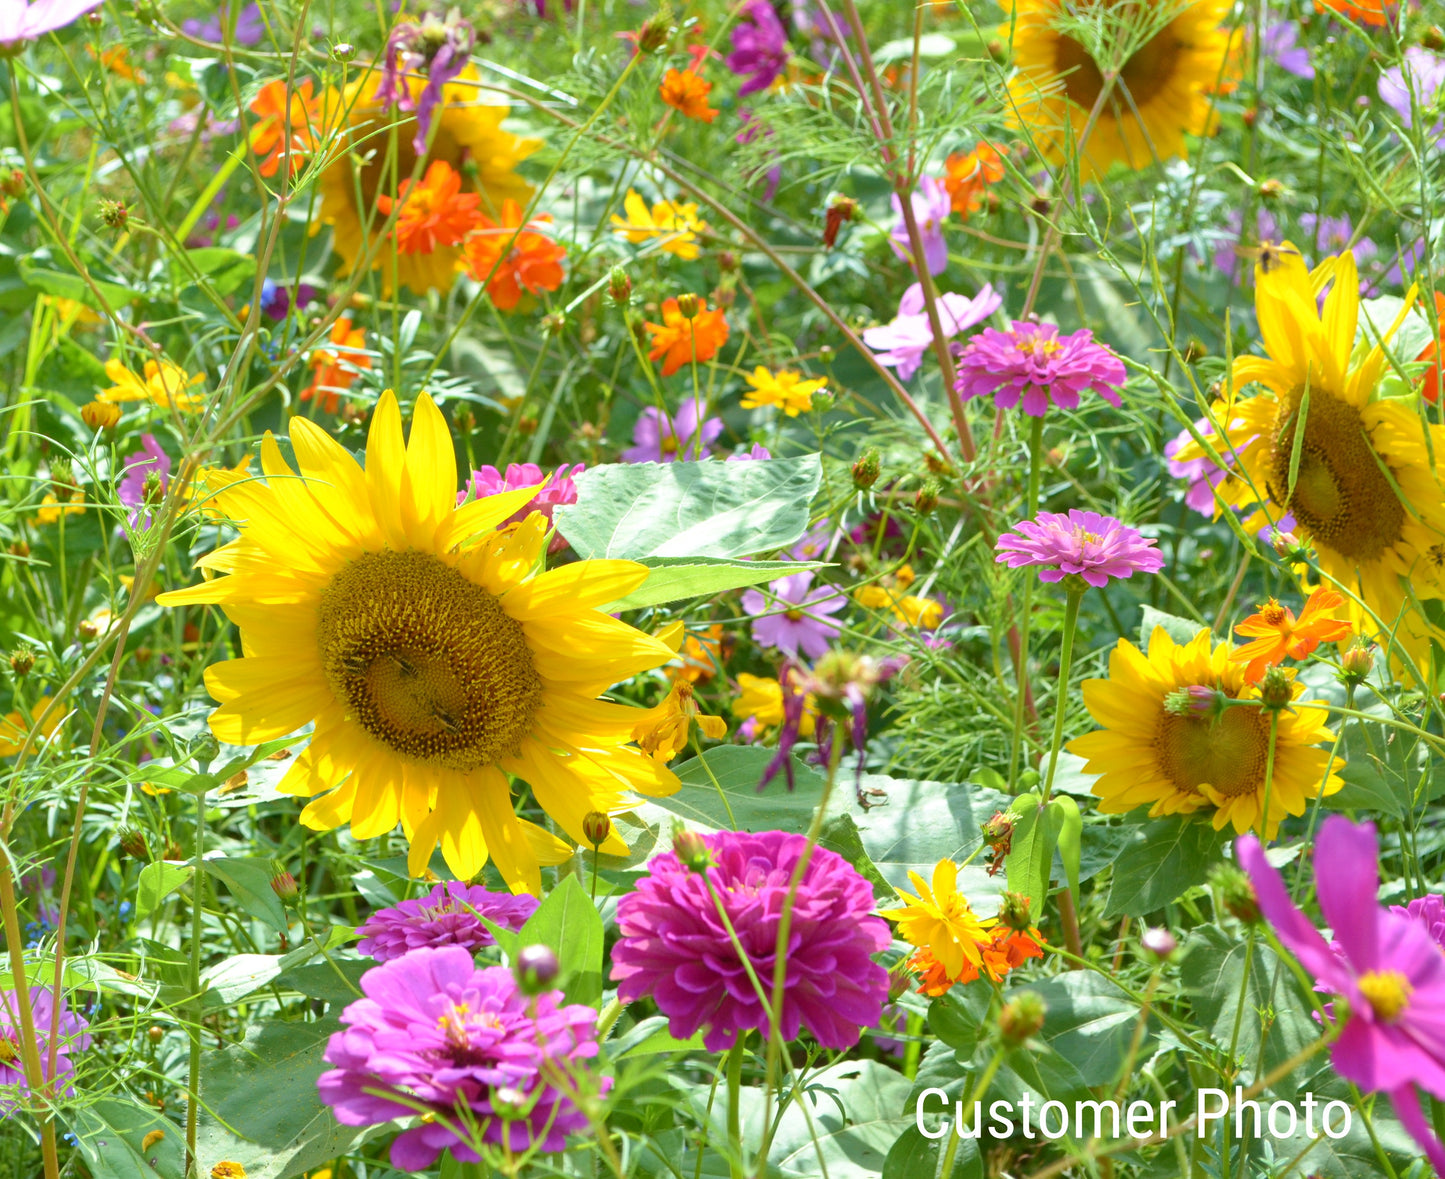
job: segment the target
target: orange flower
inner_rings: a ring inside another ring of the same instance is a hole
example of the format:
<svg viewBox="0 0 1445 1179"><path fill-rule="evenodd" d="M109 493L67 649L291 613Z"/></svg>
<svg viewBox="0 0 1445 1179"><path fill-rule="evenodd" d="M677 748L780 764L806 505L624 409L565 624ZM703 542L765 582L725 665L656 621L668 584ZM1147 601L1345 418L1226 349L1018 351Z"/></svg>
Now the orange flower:
<svg viewBox="0 0 1445 1179"><path fill-rule="evenodd" d="M988 186L1003 179L1005 172L1002 155L992 144L981 140L971 152L951 154L946 160L944 186L950 197L953 211L965 217L982 207L984 194Z"/></svg>
<svg viewBox="0 0 1445 1179"><path fill-rule="evenodd" d="M722 309L708 310L704 299L694 297L698 309L692 318L685 317L679 309L678 298L668 298L662 306L664 324L645 322L644 326L652 337L649 358L654 361L663 360L662 375L666 378L691 361L705 362L712 359L729 337L729 329Z"/></svg>
<svg viewBox="0 0 1445 1179"><path fill-rule="evenodd" d="M103 67L117 76L132 82L141 83L145 81L144 75L133 67L129 60L128 47L121 45L111 46L101 51L98 56L92 46L86 45L87 50L92 57L96 58Z"/></svg>
<svg viewBox="0 0 1445 1179"><path fill-rule="evenodd" d="M287 162L289 174L295 174L314 150L321 123L321 102L313 97L313 82L307 78L288 94L285 80L278 79L265 84L248 109L259 118L249 136L251 151L264 157L258 169L261 175L267 177L275 175L283 159Z"/></svg>
<svg viewBox="0 0 1445 1179"><path fill-rule="evenodd" d="M1022 934L999 924L990 931L990 941L980 947L983 959L983 972L996 982L1029 959L1043 959L1043 950L1039 943L1040 935L1036 928ZM965 958L959 975L952 977L930 949L917 949L908 961L908 965L918 979L920 993L930 997L942 996L956 984L972 982L979 977L980 969Z"/></svg>
<svg viewBox="0 0 1445 1179"><path fill-rule="evenodd" d="M685 635L680 653L681 665L670 665L665 671L669 678L682 679L694 684L705 683L713 678L730 653L731 641L721 624L711 624L705 632L689 632Z"/></svg>
<svg viewBox="0 0 1445 1179"><path fill-rule="evenodd" d="M1390 10L1395 6L1392 0L1315 0L1315 9L1321 13L1333 13L1356 21L1367 26L1382 27L1387 23Z"/></svg>
<svg viewBox="0 0 1445 1179"><path fill-rule="evenodd" d="M566 248L545 235L545 227L553 220L547 215L535 218L522 229L522 207L517 201L508 199L503 201L500 222L482 215L479 231L466 240L463 265L470 277L479 282L486 282L487 292L494 306L500 310L510 311L516 307L524 291L534 295L540 291L556 291L563 281L562 263Z"/></svg>
<svg viewBox="0 0 1445 1179"><path fill-rule="evenodd" d="M1321 642L1338 642L1352 634L1351 623L1334 618L1333 612L1345 603L1340 593L1321 587L1313 591L1298 620L1289 608L1282 606L1272 598L1257 608L1256 612L1235 627L1237 633L1255 639L1230 653L1230 661L1247 663L1245 678L1254 684L1262 678L1267 668L1281 662L1284 658L1301 659L1312 653Z"/></svg>
<svg viewBox="0 0 1445 1179"><path fill-rule="evenodd" d="M393 230L400 254L431 254L440 247L451 247L461 244L470 233L487 220L480 210L481 195L472 192L461 193L461 175L444 160L436 160L429 165L422 180L414 185L410 179L401 181L397 198L379 194L376 199L377 209L389 217L398 201L401 208Z"/></svg>
<svg viewBox="0 0 1445 1179"><path fill-rule="evenodd" d="M1420 362L1433 362L1431 366L1420 378L1424 397L1433 404L1439 403L1441 380L1441 362L1439 354L1439 341L1433 341L1424 348L1415 359ZM1445 294L1437 290L1434 296L1441 338L1445 340Z"/></svg>
<svg viewBox="0 0 1445 1179"><path fill-rule="evenodd" d="M711 124L719 112L708 106L708 95L712 86L692 70L680 70L673 68L667 71L659 89L659 93L664 103L680 112L686 117Z"/></svg>
<svg viewBox="0 0 1445 1179"><path fill-rule="evenodd" d="M301 393L301 400L306 401L316 397L325 412L334 414L339 408L340 394L350 388L359 374L358 370L371 368L371 359L364 351L365 329L353 328L350 317L340 317L332 326L330 335L331 349L317 349L312 352L310 362L314 370L313 379L309 387Z"/></svg>

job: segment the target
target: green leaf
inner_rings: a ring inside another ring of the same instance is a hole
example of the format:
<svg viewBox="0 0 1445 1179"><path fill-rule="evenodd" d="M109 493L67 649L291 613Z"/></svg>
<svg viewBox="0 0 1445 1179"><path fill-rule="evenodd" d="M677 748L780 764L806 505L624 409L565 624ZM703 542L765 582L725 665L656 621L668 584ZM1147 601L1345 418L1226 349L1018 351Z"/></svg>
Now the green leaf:
<svg viewBox="0 0 1445 1179"><path fill-rule="evenodd" d="M960 1059L966 1059L973 1054L986 1030L984 1025L989 1013L992 990L986 987L961 986L952 988L943 995L930 1001L928 1011L928 1026L936 1038L960 1054Z"/></svg>
<svg viewBox="0 0 1445 1179"><path fill-rule="evenodd" d="M241 907L252 917L263 922L278 933L286 934L288 925L284 907L271 885L274 872L269 861L257 859L219 858L203 861L206 870L217 879L224 883Z"/></svg>
<svg viewBox="0 0 1445 1179"><path fill-rule="evenodd" d="M872 885L876 896L891 902L896 900L895 890L874 865L863 844L857 824L850 814L842 813L828 820L820 830L818 844L842 857Z"/></svg>
<svg viewBox="0 0 1445 1179"><path fill-rule="evenodd" d="M596 1005L602 994L602 975L604 932L602 922L595 905L575 876L568 876L551 891L516 937L519 948L537 944L547 945L556 952L561 967L560 976L566 996L572 1002Z"/></svg>
<svg viewBox="0 0 1445 1179"><path fill-rule="evenodd" d="M1142 605L1139 648L1146 651L1154 630L1161 627L1177 643L1186 644L1192 641L1202 629L1207 629L1205 625L1197 621L1166 613L1147 605Z"/></svg>
<svg viewBox="0 0 1445 1179"><path fill-rule="evenodd" d="M201 247L187 250L186 255L197 272L204 276L213 292L222 296L230 294L255 275L256 263L254 256L223 247ZM188 276L189 272L182 269L179 274Z"/></svg>
<svg viewBox="0 0 1445 1179"><path fill-rule="evenodd" d="M768 1153L768 1171L782 1179L813 1179L826 1173L830 1179L872 1179L880 1174L893 1143L914 1123L903 1109L912 1084L898 1072L872 1060L839 1062L815 1074L800 1100L809 1102L808 1117L796 1101L790 1104L780 1121Z"/></svg>
<svg viewBox="0 0 1445 1179"><path fill-rule="evenodd" d="M641 608L671 602L711 596L729 590L755 585L798 572L825 568L826 564L814 562L726 560L691 557L647 557L639 562L652 570L646 582L635 591L605 607L610 612Z"/></svg>
<svg viewBox="0 0 1445 1179"><path fill-rule="evenodd" d="M949 1136L933 1139L925 1138L916 1125L910 1125L893 1144L884 1162L880 1179L985 1179L984 1167L975 1139L959 1139L950 1176L939 1176L949 1140ZM951 1117L953 1108L950 1103L948 1110Z"/></svg>
<svg viewBox="0 0 1445 1179"><path fill-rule="evenodd" d="M94 288L78 275L50 269L47 264L50 260L41 255L18 258L17 269L22 280L31 288L42 293L79 302L99 311L115 311L142 297L142 293L120 284L92 278Z"/></svg>
<svg viewBox="0 0 1445 1179"><path fill-rule="evenodd" d="M713 829L806 831L823 791L823 779L815 770L795 761L795 790L789 793L781 772L761 794L757 788L763 774L774 755L772 750L763 747L725 745L705 750L701 758L693 758L674 769L683 786L672 796L652 798L637 808L638 814L666 830L669 815Z"/></svg>
<svg viewBox="0 0 1445 1179"><path fill-rule="evenodd" d="M1082 818L1077 802L1071 797L1064 795L1051 798L1048 809L1053 840L1064 866L1070 892L1077 908L1080 903L1079 889L1080 881L1081 843L1083 825Z"/></svg>
<svg viewBox="0 0 1445 1179"><path fill-rule="evenodd" d="M192 872L192 866L158 861L147 865L140 871L134 914L134 919L138 921L155 910L163 900L188 880Z"/></svg>
<svg viewBox="0 0 1445 1179"><path fill-rule="evenodd" d="M1091 971L1071 971L1046 981L1030 984L1029 989L1038 993L1048 1007L1041 1038L1077 1070L1085 1086L1108 1086L1119 1080L1138 1021L1139 1010L1132 1000L1108 979ZM1140 1059L1149 1059L1153 1034L1148 1032L1141 1046Z"/></svg>
<svg viewBox="0 0 1445 1179"><path fill-rule="evenodd" d="M1363 760L1352 760L1342 767L1336 763L1337 771L1345 785L1337 792L1325 798L1324 804L1332 809L1354 811L1379 811L1396 818L1402 817L1413 803L1408 796L1408 784L1393 773L1389 780L1374 766ZM1402 787L1404 795L1392 785L1391 778Z"/></svg>
<svg viewBox="0 0 1445 1179"><path fill-rule="evenodd" d="M698 462L615 464L593 467L577 477L578 503L557 508L554 518L558 529L582 558L707 557L731 558L782 550L797 541L807 529L811 501L821 481L821 456L810 455L799 458L754 461L746 463Z"/></svg>
<svg viewBox="0 0 1445 1179"><path fill-rule="evenodd" d="M1228 833L1214 830L1209 821L1193 816L1176 816L1143 824L1136 828L1134 837L1121 853L1115 867L1105 908L1105 916L1141 916L1161 908L1204 880L1210 868L1219 858L1230 837Z"/></svg>
<svg viewBox="0 0 1445 1179"><path fill-rule="evenodd" d="M330 1014L334 1016L338 1011L361 997L360 988L360 977L379 964L369 958L338 958L334 956L330 961L320 961L287 970L277 976L277 982L312 998L323 1000L332 1007Z"/></svg>
<svg viewBox="0 0 1445 1179"><path fill-rule="evenodd" d="M1015 816L1010 850L1005 859L1006 877L1009 891L1028 896L1030 903L1030 912L1036 915L1042 914L1047 899L1054 849L1053 827L1047 815L1041 813L1041 796L1030 792L1015 799L1008 811Z"/></svg>
<svg viewBox="0 0 1445 1179"><path fill-rule="evenodd" d="M680 1041L672 1037L668 1029L669 1020L663 1016L653 1016L640 1021L635 1027L606 1044L607 1056L614 1061L645 1056L688 1051L704 1051L702 1034L698 1033L688 1040Z"/></svg>
<svg viewBox="0 0 1445 1179"><path fill-rule="evenodd" d="M78 1151L92 1179L182 1179L185 1171L185 1130L154 1109L132 1101L104 1099L74 1109L68 1115ZM148 1149L142 1148L146 1137L158 1130L164 1135Z"/></svg>

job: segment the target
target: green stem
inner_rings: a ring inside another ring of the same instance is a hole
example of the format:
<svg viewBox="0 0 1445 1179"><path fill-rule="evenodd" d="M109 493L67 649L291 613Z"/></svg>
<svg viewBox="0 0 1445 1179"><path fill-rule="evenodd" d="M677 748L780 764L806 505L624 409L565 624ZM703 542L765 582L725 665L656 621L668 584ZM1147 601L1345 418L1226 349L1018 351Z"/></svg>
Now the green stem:
<svg viewBox="0 0 1445 1179"><path fill-rule="evenodd" d="M1015 712L1009 767L1009 789L1011 793L1015 790L1024 752L1027 671L1028 665L1033 582L1030 578L1024 584L1017 630L1019 647L1017 660ZM1029 471L1026 507L1026 518L1032 520L1037 513L1041 476L1043 417L1032 418L1029 448Z"/></svg>
<svg viewBox="0 0 1445 1179"><path fill-rule="evenodd" d="M964 1103L982 1101L985 1097L988 1089L1002 1064L1005 1054L1005 1048L999 1047L972 1092ZM956 1115L951 1125L950 1137L938 1174L941 1179L951 1179L953 1166L961 1139L958 1132Z"/></svg>
<svg viewBox="0 0 1445 1179"><path fill-rule="evenodd" d="M745 1044L745 1033L740 1032L728 1054L727 1061L727 1091L728 1100L727 1123L729 1154L728 1162L732 1179L744 1179L745 1173L741 1132L741 1089L742 1067Z"/></svg>
<svg viewBox="0 0 1445 1179"><path fill-rule="evenodd" d="M199 1179L199 1166L196 1153L202 1037L202 1005L200 975L200 963L203 932L204 865L203 858L206 823L205 793L201 791L196 798L195 847L193 857L191 943L189 949L189 990L190 994L188 1028L190 1043L187 1089L186 1137L188 1179ZM205 772L206 766L200 766L201 772Z"/></svg>
<svg viewBox="0 0 1445 1179"><path fill-rule="evenodd" d="M1050 800L1062 739L1068 694L1074 640L1080 606L1085 588L1069 588L1067 593L1055 706L1056 710L1048 765L1042 793L1041 806L1046 806Z"/></svg>

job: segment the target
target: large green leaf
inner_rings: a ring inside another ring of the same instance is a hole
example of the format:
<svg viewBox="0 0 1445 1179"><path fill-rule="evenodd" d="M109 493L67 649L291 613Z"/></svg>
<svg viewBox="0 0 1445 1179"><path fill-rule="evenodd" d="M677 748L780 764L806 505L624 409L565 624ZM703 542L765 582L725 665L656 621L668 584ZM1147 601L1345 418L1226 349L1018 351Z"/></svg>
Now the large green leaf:
<svg viewBox="0 0 1445 1179"><path fill-rule="evenodd" d="M1139 825L1131 842L1121 851L1115 867L1105 908L1105 916L1141 916L1161 908L1204 880L1230 838L1228 833L1214 830L1209 821L1193 816L1178 816Z"/></svg>
<svg viewBox="0 0 1445 1179"><path fill-rule="evenodd" d="M682 788L671 796L652 798L637 808L638 815L665 828L673 815L688 823L713 829L806 831L822 795L824 780L816 771L795 761L795 789L789 793L781 771L762 793L757 787L775 752L764 747L723 745L704 751L702 758L693 758L675 769ZM843 808L838 798L846 791L837 791L830 811Z"/></svg>
<svg viewBox="0 0 1445 1179"><path fill-rule="evenodd" d="M94 287L78 275L50 269L48 265L49 259L41 255L18 258L17 270L20 277L32 289L51 296L80 302L98 311L115 311L141 297L143 293L117 283L93 279Z"/></svg>
<svg viewBox="0 0 1445 1179"><path fill-rule="evenodd" d="M1008 810L1014 819L1009 852L1005 859L1006 876L1009 890L1029 898L1030 912L1036 917L1042 913L1048 892L1054 849L1052 826L1041 805L1041 795L1030 792L1015 799Z"/></svg>
<svg viewBox="0 0 1445 1179"><path fill-rule="evenodd" d="M75 1109L70 1115L70 1133L74 1134L76 1147L93 1179L182 1179L185 1169L185 1130L155 1109L130 1100L104 1099ZM163 1135L148 1148L144 1148L145 1138L158 1131Z"/></svg>
<svg viewBox="0 0 1445 1179"><path fill-rule="evenodd" d="M568 876L550 892L516 937L519 948L540 944L549 946L556 952L561 969L560 979L568 999L573 1002L596 1004L601 997L604 934L603 925L595 905L575 876Z"/></svg>
<svg viewBox="0 0 1445 1179"><path fill-rule="evenodd" d="M811 501L822 479L820 455L757 461L743 463L697 462L618 464L593 467L577 477L578 503L557 508L554 518L558 529L582 558L707 557L731 558L782 550L797 541L807 529Z"/></svg>
<svg viewBox="0 0 1445 1179"><path fill-rule="evenodd" d="M155 910L162 901L190 878L192 867L188 865L174 864L163 861L156 861L143 868L140 873L134 912L134 918L138 921Z"/></svg>
<svg viewBox="0 0 1445 1179"><path fill-rule="evenodd" d="M1041 1038L1076 1069L1087 1086L1108 1086L1118 1081L1138 1022L1139 1010L1132 1000L1109 980L1091 971L1073 971L1028 986L1045 1000L1047 1012ZM1141 1044L1141 1058L1148 1059L1153 1036L1148 1033Z"/></svg>
<svg viewBox="0 0 1445 1179"><path fill-rule="evenodd" d="M283 905L271 885L274 873L269 861L249 858L217 858L203 861L206 870L224 884L247 914L261 921L277 932L283 934L287 932L288 924Z"/></svg>
<svg viewBox="0 0 1445 1179"><path fill-rule="evenodd" d="M728 560L716 558L680 557L648 557L641 560L651 571L646 582L635 591L608 605L610 611L635 609L671 602L710 596L729 590L758 584L803 571L824 568L824 564L813 562Z"/></svg>
<svg viewBox="0 0 1445 1179"><path fill-rule="evenodd" d="M891 1146L914 1122L910 1111L904 1110L912 1083L899 1073L875 1061L863 1060L838 1063L813 1076L801 1099L808 1102L811 1121L797 1104L791 1105L782 1118L769 1150L769 1168L783 1179L810 1179L827 1173L830 1179L873 1179L880 1174Z"/></svg>

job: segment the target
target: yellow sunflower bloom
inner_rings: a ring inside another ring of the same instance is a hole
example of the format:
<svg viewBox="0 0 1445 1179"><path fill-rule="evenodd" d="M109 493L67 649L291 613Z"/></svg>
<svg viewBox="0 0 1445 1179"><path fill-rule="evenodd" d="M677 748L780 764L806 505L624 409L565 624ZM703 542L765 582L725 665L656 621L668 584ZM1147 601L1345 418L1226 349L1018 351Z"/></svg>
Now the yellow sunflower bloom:
<svg viewBox="0 0 1445 1179"><path fill-rule="evenodd" d="M24 747L28 734L51 703L52 697L43 695L31 709L27 718L18 711L11 712L0 719L0 757L15 756ZM56 709L39 731L32 747L32 751L53 736L65 717L65 709Z"/></svg>
<svg viewBox="0 0 1445 1179"><path fill-rule="evenodd" d="M1138 170L1157 160L1187 156L1185 136L1211 134L1217 119L1209 93L1224 88L1232 76L1229 34L1221 26L1232 5L1230 0L1164 0L1143 4L1136 0L1091 0L1066 4L1064 0L1013 0L1012 19L1001 26L1000 36L1011 41L1016 72L1009 85L1011 124L1028 129L1042 155L1053 164L1062 162L1079 142L1103 91L1105 74L1117 69L1117 80L1100 107L1079 160L1081 180L1103 175L1115 161Z"/></svg>
<svg viewBox="0 0 1445 1179"><path fill-rule="evenodd" d="M357 840L381 836L400 824L410 843L409 871L420 877L439 842L448 867L460 879L472 879L490 858L513 891L539 891L539 864L565 861L572 848L539 826L516 817L508 773L526 780L536 801L576 844L585 844L584 815L629 809L629 787L651 796L673 793L680 783L668 769L629 745L638 711L597 698L609 685L672 660L673 649L596 608L628 594L647 577L644 567L627 561L589 560L541 573L548 526L540 514L503 526L536 492L531 487L458 504L454 447L440 411L425 393L419 398L407 444L396 397L388 390L379 401L369 435L364 468L318 426L293 417L290 438L301 471L298 480L269 433L261 445L262 480L224 473L211 476L215 505L237 524L241 536L198 561L204 570L230 574L160 596L162 606L215 602L240 629L244 657L209 667L205 682L219 705L209 722L219 739L247 746L315 727L278 789L311 799L300 820L318 831L349 824ZM600 850L625 855L626 845L614 832Z"/></svg>
<svg viewBox="0 0 1445 1179"><path fill-rule="evenodd" d="M1179 645L1161 628L1154 629L1146 655L1125 639L1110 655L1109 678L1085 680L1083 698L1092 717L1105 728L1072 740L1067 749L1086 760L1085 773L1100 775L1092 788L1104 813L1123 813L1147 804L1150 817L1194 812L1211 806L1216 830L1231 823L1239 834L1259 827L1265 803L1270 717L1263 707L1227 706L1217 713L1178 712L1165 705L1170 694L1197 686L1236 700L1258 700L1259 688L1246 682L1244 665L1230 659L1231 643L1213 645L1206 629L1185 645ZM1301 815L1314 798L1340 790L1342 761L1319 743L1333 741L1325 707L1297 703L1279 712L1266 836L1272 839L1285 815ZM1305 687L1296 683L1292 691L1297 702Z"/></svg>
<svg viewBox="0 0 1445 1179"><path fill-rule="evenodd" d="M697 216L697 203L661 201L654 203L650 210L641 195L630 189L624 201L625 218L613 214L611 220L617 232L633 243L641 243L657 237L665 237L661 249L684 260L695 260L701 251L696 233L708 231L709 226Z"/></svg>
<svg viewBox="0 0 1445 1179"><path fill-rule="evenodd" d="M1310 273L1293 244L1266 247L1256 266L1256 308L1265 355L1237 357L1231 374L1235 390L1255 384L1257 393L1216 404L1212 417L1226 428L1217 453L1236 456L1236 476L1220 483L1217 496L1230 507L1260 509L1251 525L1293 514L1298 535L1312 542L1323 577L1346 594L1352 625L1368 634L1391 634L1417 660L1427 655L1429 628L1408 598L1445 598L1445 431L1438 425L1427 425L1409 401L1383 396L1379 387L1387 362L1379 343L1356 359L1355 345L1360 309L1358 273L1351 253L1329 258ZM1180 460L1202 457L1205 452L1192 440L1176 455ZM1382 335L1386 343L1404 320L1404 310ZM1371 620L1356 599L1361 600L1380 621ZM1321 312L1316 296L1329 287Z"/></svg>
<svg viewBox="0 0 1445 1179"><path fill-rule="evenodd" d="M950 979L958 979L964 972L965 962L976 969L984 965L983 948L991 944L993 919L980 919L957 888L958 864L946 859L936 863L931 888L918 874L910 871L909 878L917 892L916 896L900 890L903 908L879 910L880 915L897 923L899 936L921 950L928 950Z"/></svg>
<svg viewBox="0 0 1445 1179"><path fill-rule="evenodd" d="M344 121L341 152L321 176L321 221L333 227L332 249L342 258L341 274L349 274L373 251L371 266L382 270L383 293L390 294L398 284L420 294L434 288L445 291L453 284L463 252L461 246L440 246L429 253L396 253L395 242L380 242L378 231L387 219L377 206L377 197L395 198L399 183L413 175L417 163L412 144L416 120L405 114L393 124L390 111L374 99L383 75L376 68L341 91L328 91L325 116L328 126ZM433 114L431 146L421 171L434 162L443 161L467 178L470 189L482 195L482 208L495 219L508 199L527 205L535 190L515 173L519 163L540 148L541 140L520 138L501 128L510 108L485 102L474 67L469 66L443 89L443 99ZM404 79L418 97L426 79L408 75Z"/></svg>
<svg viewBox="0 0 1445 1179"><path fill-rule="evenodd" d="M161 408L174 408L182 412L200 412L205 406L205 394L186 392L204 381L204 374L189 375L185 369L167 360L146 360L142 375L137 375L118 360L113 359L105 363L106 376L115 384L97 393L97 400L109 403L148 401Z"/></svg>

